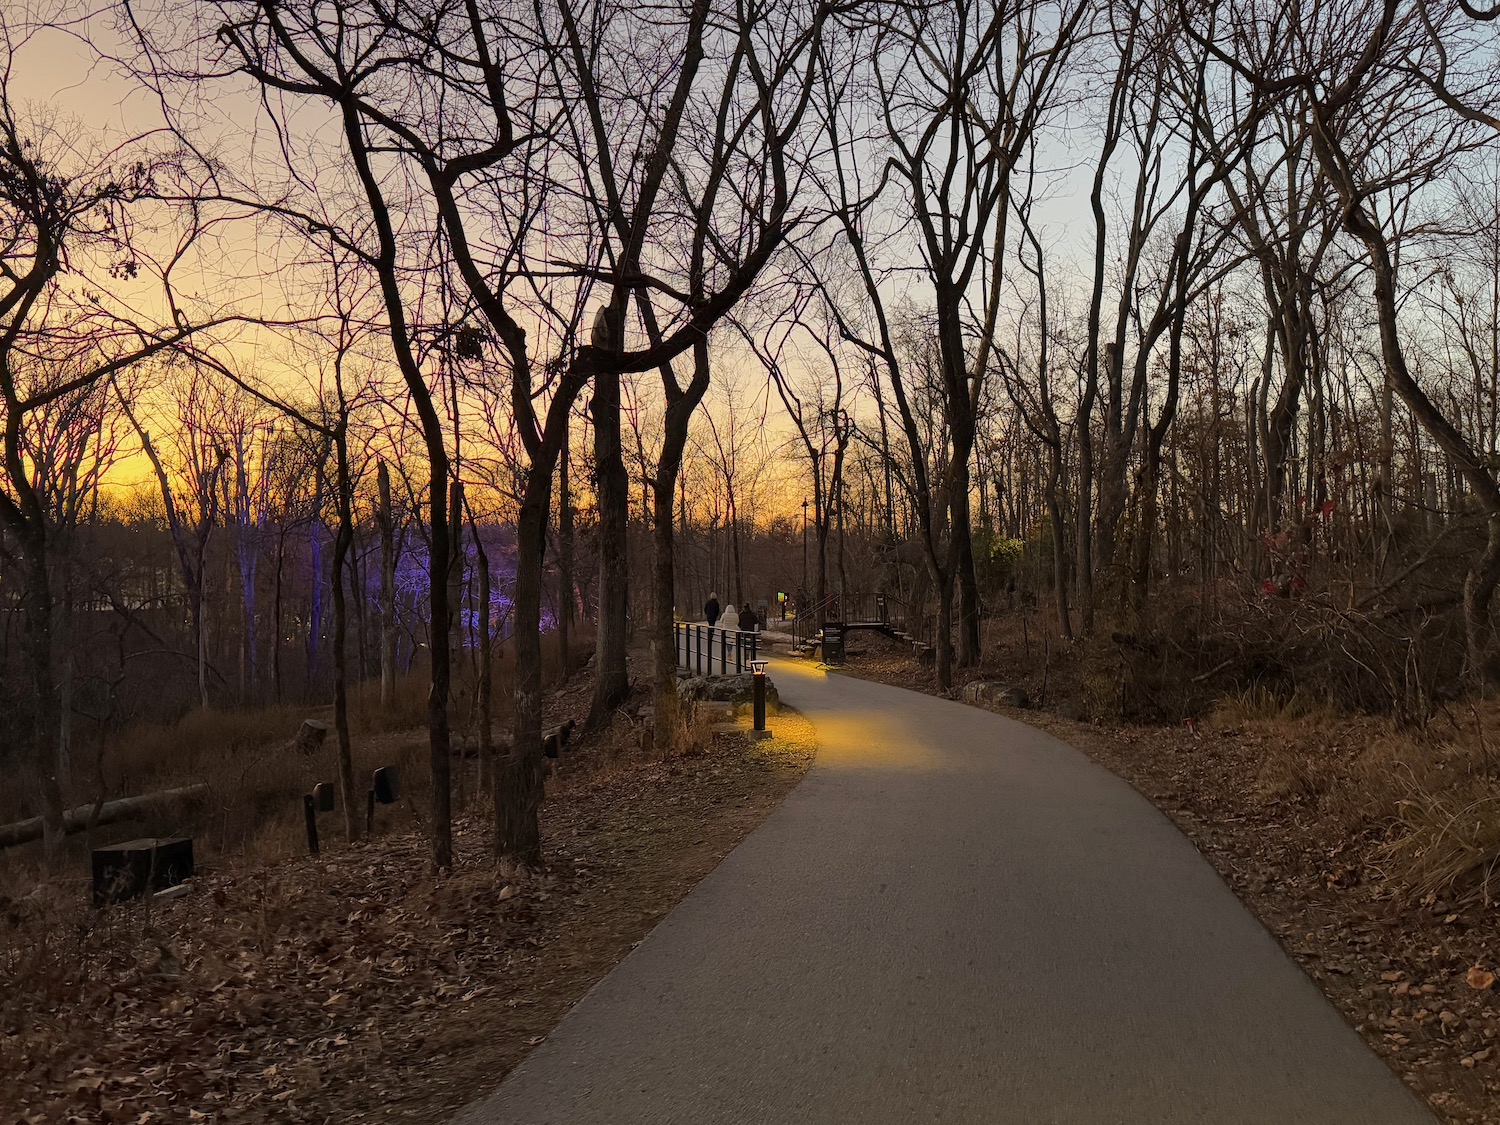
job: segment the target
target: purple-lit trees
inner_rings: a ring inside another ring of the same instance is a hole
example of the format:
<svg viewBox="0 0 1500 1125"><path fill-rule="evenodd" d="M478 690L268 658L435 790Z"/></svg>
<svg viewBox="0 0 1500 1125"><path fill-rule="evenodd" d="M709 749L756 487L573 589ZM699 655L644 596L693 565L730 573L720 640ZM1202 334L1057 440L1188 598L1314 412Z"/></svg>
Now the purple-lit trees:
<svg viewBox="0 0 1500 1125"><path fill-rule="evenodd" d="M527 310L512 289L519 277L538 271L527 240L550 193L550 59L522 29L530 10L434 5L419 14L361 2L337 7L224 0L206 7L202 45L217 42L225 73L239 73L273 96L278 125L288 137L312 130L324 143L289 146L283 151L293 183L317 186L288 202L261 197L271 212L295 215L314 238L335 241L378 279L389 347L419 422L427 463L431 688L429 718L434 865L444 869L452 863L448 703L451 672L448 573L458 537L459 514L449 510L450 440L421 347L424 334L449 330L423 301L419 279L433 271L456 297L441 308L466 308L483 329L475 343L508 377L512 410L529 465L519 524L521 548L515 596L518 664L539 674L541 554L550 482L567 414L590 372L536 370L529 353L528 328L537 309ZM515 760L519 780L540 757L540 695L529 675L517 680ZM504 801L497 813L501 849L527 861L535 860L534 826L518 825ZM186 76L198 81L210 76L200 69Z"/></svg>
<svg viewBox="0 0 1500 1125"><path fill-rule="evenodd" d="M480 329L472 342L486 366L503 371L521 457L513 611L517 660L512 751L500 763L496 813L498 850L530 864L540 857L537 811L541 797L541 586L552 482L574 400L594 380L606 547L598 709L606 709L624 687L623 472L611 473L621 376L657 369L671 401L657 487L665 498L658 539L657 674L665 715L671 711L671 505L686 425L707 378L706 334L751 287L797 217L791 208L805 112L819 68L819 46L836 6L816 0L760 7L703 0L652 12L617 3L569 3L552 10L494 3L395 10L370 2L338 6L221 0L206 7L195 46L218 55L220 66L182 65L179 74L194 81L241 74L270 95L263 103L288 143L276 193L248 169L259 206L356 256L379 280L386 336L420 426L428 467L432 687L429 716L435 864L452 862L448 787L449 596L445 581L457 531L448 500L452 445L423 356L423 341L452 331L451 313ZM583 304L597 285L607 286L604 336L582 347L576 336ZM556 338L563 362L536 364L530 337ZM670 365L689 350L698 351L693 382L681 389ZM422 298L430 276L446 286L440 312ZM177 13L161 11L155 24L165 30Z"/></svg>

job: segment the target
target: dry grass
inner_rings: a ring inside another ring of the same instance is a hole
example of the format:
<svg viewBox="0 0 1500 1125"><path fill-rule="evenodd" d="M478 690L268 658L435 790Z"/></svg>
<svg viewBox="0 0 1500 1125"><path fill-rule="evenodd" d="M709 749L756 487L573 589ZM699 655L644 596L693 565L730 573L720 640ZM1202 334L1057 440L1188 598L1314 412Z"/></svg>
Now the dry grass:
<svg viewBox="0 0 1500 1125"><path fill-rule="evenodd" d="M1394 828L1388 841L1375 853L1374 862L1414 900L1430 902L1441 897L1459 905L1492 904L1500 887L1495 878L1500 869L1500 761L1491 742L1500 726L1500 703L1486 701L1423 732L1404 732L1370 755L1366 783L1394 794Z"/></svg>
<svg viewBox="0 0 1500 1125"><path fill-rule="evenodd" d="M1320 713L1332 717L1336 712L1329 700L1317 701L1296 687L1287 695L1279 696L1264 686L1256 685L1244 690L1228 694L1220 702L1213 716L1220 725L1239 722L1272 721L1299 721Z"/></svg>
<svg viewBox="0 0 1500 1125"><path fill-rule="evenodd" d="M463 1103L494 1084L681 896L778 803L807 767L815 746L810 725L790 713L777 723L777 738L753 744L713 728L724 711L708 704L687 711L679 738L666 748L642 744L638 734L651 726L639 691L607 730L575 739L549 782L542 816L548 869L528 875L497 866L489 854L491 817L481 799L457 823L456 868L441 879L428 874L426 842L414 819L352 847L335 843L318 859L294 855L278 861L263 843L200 872L187 896L164 904L145 898L105 911L89 911L81 879L55 878L28 888L0 883L0 979L18 982L0 995L0 1122L187 1120L190 1110L224 1122L444 1121ZM549 700L549 722L584 705L590 686L583 677ZM358 744L381 746L402 735L372 735Z"/></svg>
<svg viewBox="0 0 1500 1125"><path fill-rule="evenodd" d="M54 870L65 873L86 871L88 851L101 841L143 836L192 835L198 865L212 864L233 856L275 861L307 851L301 798L316 782L337 780L336 741L331 729L319 751L306 756L291 744L298 727L309 717L332 724L332 706L285 703L250 709L192 710L173 723L142 723L125 731L92 762L75 761L75 781L64 794L68 806L92 803L101 793L107 799L201 783L208 787L205 798L67 839ZM380 706L378 681L365 681L351 688L349 711L356 791L362 794L371 771L380 766L397 766L403 787L400 803L377 811L378 830L424 830L429 776L426 705L429 679L424 668L397 677L394 700L388 708ZM45 874L39 843L0 852L0 893L26 895ZM477 728L472 668L458 667L448 716L456 739L471 738ZM498 652L493 675L493 727L503 733L509 721L515 659L509 651ZM476 761L455 757L452 766L456 806L461 810L477 795ZM342 811L320 817L320 831L326 844L342 837ZM561 665L555 645L544 649L544 683L555 683ZM19 784L6 817L35 815L22 801L32 787ZM574 667L586 652L575 648Z"/></svg>
<svg viewBox="0 0 1500 1125"><path fill-rule="evenodd" d="M1450 793L1417 792L1400 802L1398 817L1406 833L1382 848L1378 858L1397 874L1412 896L1430 900L1443 896L1463 906L1479 900L1486 908L1495 901L1495 875L1500 866L1500 796L1493 795L1464 800Z"/></svg>
<svg viewBox="0 0 1500 1125"><path fill-rule="evenodd" d="M1208 733L1252 737L1261 748L1258 782L1262 797L1306 802L1331 819L1350 837L1370 840L1369 865L1393 898L1412 903L1442 899L1459 905L1490 904L1500 887L1500 764L1491 741L1500 724L1500 702L1489 702L1445 715L1425 728L1406 727L1389 718L1350 715L1295 693L1282 700L1258 687L1226 697L1203 727Z"/></svg>

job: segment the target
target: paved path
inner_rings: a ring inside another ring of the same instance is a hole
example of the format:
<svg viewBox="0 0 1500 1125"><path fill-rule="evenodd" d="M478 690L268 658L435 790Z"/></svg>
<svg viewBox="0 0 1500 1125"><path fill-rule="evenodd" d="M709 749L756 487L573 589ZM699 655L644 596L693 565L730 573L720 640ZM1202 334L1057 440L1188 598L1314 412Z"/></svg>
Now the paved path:
<svg viewBox="0 0 1500 1125"><path fill-rule="evenodd" d="M465 1111L463 1125L896 1122L1256 1125L1378 1125L1434 1122L1168 821L1122 782L1050 736L980 710L783 661L772 667L781 696L815 722L822 747L814 768L778 810L690 894L491 1097Z"/></svg>

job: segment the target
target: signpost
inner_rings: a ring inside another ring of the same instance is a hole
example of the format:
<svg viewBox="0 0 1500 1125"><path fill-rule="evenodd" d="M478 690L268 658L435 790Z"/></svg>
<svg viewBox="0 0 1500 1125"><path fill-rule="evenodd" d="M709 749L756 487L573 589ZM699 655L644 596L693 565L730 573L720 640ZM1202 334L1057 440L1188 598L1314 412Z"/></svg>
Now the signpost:
<svg viewBox="0 0 1500 1125"><path fill-rule="evenodd" d="M844 661L845 656L844 639L844 623L825 622L822 633L822 658L824 663L830 665L841 665Z"/></svg>

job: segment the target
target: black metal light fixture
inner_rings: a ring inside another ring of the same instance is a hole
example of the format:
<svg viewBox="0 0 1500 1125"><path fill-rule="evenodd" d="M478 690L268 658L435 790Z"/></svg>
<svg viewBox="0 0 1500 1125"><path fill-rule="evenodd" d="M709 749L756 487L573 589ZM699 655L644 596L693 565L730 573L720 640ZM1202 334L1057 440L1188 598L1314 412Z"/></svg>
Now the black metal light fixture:
<svg viewBox="0 0 1500 1125"><path fill-rule="evenodd" d="M753 693L753 724L752 737L768 737L770 733L766 727L766 690L768 659L752 659L749 663L752 675Z"/></svg>

